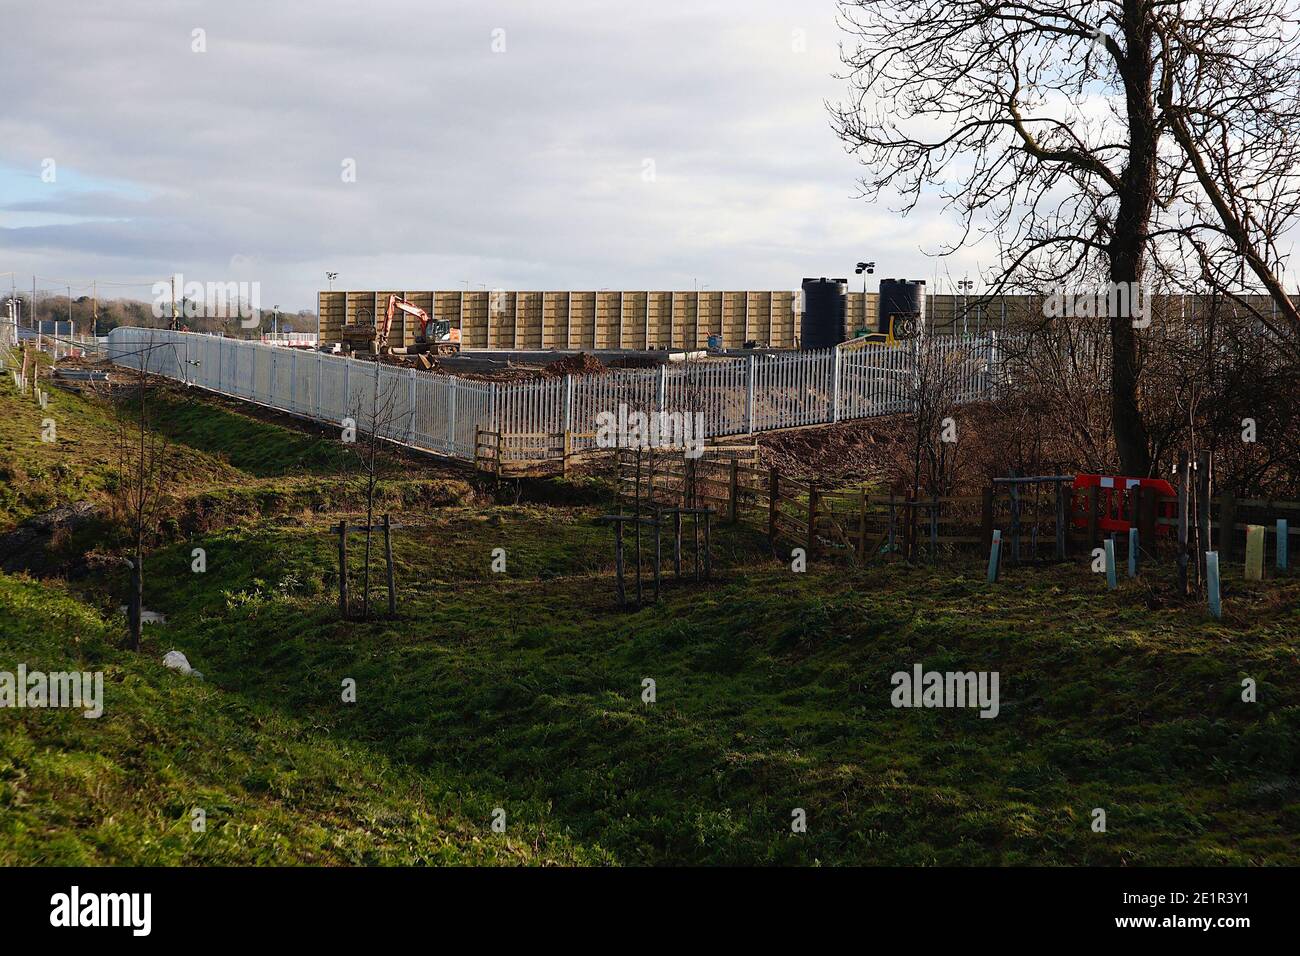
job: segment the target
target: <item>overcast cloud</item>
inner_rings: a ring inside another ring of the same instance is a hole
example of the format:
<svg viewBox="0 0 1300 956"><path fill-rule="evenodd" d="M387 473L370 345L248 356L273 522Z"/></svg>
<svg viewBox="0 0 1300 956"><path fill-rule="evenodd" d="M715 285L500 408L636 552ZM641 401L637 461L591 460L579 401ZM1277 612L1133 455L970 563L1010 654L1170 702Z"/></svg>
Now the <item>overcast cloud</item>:
<svg viewBox="0 0 1300 956"><path fill-rule="evenodd" d="M927 278L975 268L976 254L938 264L926 255L959 235L955 223L929 206L904 219L854 197L858 168L830 130L823 102L841 97L834 4L826 0L661 0L655 3L502 0L329 2L325 0L55 0L43 3L4 3L0 87L8 94L0 121L0 272L15 271L19 287L55 288L100 279L100 294L149 298L148 283L177 271L196 280L257 279L264 305L311 309L328 270L341 273L336 289L486 287L532 289L795 288L803 275L849 275L857 258L874 258L880 274ZM195 28L206 31L206 53L191 52ZM342 163L356 163L356 183L342 182ZM54 159L56 182L41 182L45 160Z"/></svg>

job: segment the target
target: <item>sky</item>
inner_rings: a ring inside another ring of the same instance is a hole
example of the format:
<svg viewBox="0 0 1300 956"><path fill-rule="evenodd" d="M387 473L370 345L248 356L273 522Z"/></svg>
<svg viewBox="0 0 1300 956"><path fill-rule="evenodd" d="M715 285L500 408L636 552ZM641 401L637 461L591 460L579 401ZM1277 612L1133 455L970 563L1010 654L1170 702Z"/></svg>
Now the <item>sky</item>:
<svg viewBox="0 0 1300 956"><path fill-rule="evenodd" d="M659 0L655 4L584 0L369 0L49 0L35 5L4 0L0 88L8 93L0 118L0 284L87 294L96 279L100 297L152 298L152 283L178 272L188 282L258 282L263 307L312 308L329 271L339 273L335 289L797 289L802 276L849 276L858 260L876 261L876 276L951 281L978 270L978 249L940 260L933 255L960 234L955 218L928 204L903 220L891 205L855 198L860 168L833 133L825 105L843 98L834 3L829 0Z"/></svg>

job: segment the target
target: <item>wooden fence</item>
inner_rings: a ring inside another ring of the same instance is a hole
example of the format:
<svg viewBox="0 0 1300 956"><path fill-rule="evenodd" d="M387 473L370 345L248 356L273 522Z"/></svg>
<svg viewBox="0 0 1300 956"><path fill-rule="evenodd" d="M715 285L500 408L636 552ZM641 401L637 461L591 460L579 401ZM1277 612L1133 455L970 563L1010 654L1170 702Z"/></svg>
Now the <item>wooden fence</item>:
<svg viewBox="0 0 1300 956"><path fill-rule="evenodd" d="M1003 533L1002 561L1011 564L1040 564L1088 555L1110 535L1101 526L1097 489L1076 494L1063 482L1061 496L997 494L992 486L978 496L917 497L876 493L867 487L827 487L781 474L777 469L759 466L755 446L739 446L732 451L722 446L695 460L679 452L614 450L615 474L620 499L632 506L713 507L723 522L745 524L766 534L773 546L804 548L808 558L845 558L860 563L889 555L933 563L963 551L987 554L995 528ZM1239 498L1226 494L1209 499L1209 533L1223 561L1243 552L1248 526L1264 525L1274 554L1280 526L1290 535L1300 534L1300 502ZM1152 494L1133 495L1133 518L1144 561L1176 554L1178 519L1161 513L1177 510L1178 499ZM1117 548L1127 548L1127 536L1116 535Z"/></svg>

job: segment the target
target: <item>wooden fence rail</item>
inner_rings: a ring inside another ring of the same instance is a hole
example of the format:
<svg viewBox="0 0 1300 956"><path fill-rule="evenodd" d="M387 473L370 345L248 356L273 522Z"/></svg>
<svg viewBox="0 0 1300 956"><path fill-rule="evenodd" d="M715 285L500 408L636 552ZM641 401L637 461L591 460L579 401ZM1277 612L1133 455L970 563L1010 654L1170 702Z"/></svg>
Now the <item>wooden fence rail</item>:
<svg viewBox="0 0 1300 956"><path fill-rule="evenodd" d="M915 561L936 561L961 549L987 553L996 529L1002 532L1004 562L1043 563L1088 554L1111 536L1099 526L1099 505L1096 488L1078 494L1068 485L1074 476L1053 476L1045 480L1054 490L1036 497L1028 492L1018 497L996 492L992 485L979 496L910 497L876 492L868 487L827 487L782 474L776 468L760 467L755 459L685 458L681 453L615 451L617 487L622 498L671 506L709 506L730 523L747 525L766 534L772 544L804 548L808 557L844 557L859 563L891 554ZM1263 524L1276 550L1277 518L1296 517L1285 526L1288 536L1300 533L1300 503L1220 495L1209 500L1210 531L1225 561L1244 547L1248 526ZM1157 534L1157 528L1177 528L1178 518L1162 516L1161 511L1176 511L1177 499L1144 492L1133 496L1132 517L1145 558L1174 554L1175 534ZM1117 535L1117 547L1127 547L1127 536ZM1231 526L1233 535L1222 535L1222 529Z"/></svg>

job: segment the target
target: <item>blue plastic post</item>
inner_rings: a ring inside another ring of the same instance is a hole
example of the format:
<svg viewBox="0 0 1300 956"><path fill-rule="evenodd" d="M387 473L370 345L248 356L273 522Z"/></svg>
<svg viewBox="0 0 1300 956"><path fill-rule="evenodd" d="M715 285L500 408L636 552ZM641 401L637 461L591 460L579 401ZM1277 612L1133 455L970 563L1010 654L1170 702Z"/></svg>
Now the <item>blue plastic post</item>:
<svg viewBox="0 0 1300 956"><path fill-rule="evenodd" d="M1276 566L1278 570L1286 570L1288 566L1288 520L1280 517L1277 521L1277 535Z"/></svg>
<svg viewBox="0 0 1300 956"><path fill-rule="evenodd" d="M1138 571L1138 561L1139 539L1137 528L1129 528L1128 553L1128 576L1136 579Z"/></svg>
<svg viewBox="0 0 1300 956"><path fill-rule="evenodd" d="M1115 544L1113 536L1105 539L1104 545L1106 570L1108 585L1110 589L1117 589L1117 581L1115 557Z"/></svg>
<svg viewBox="0 0 1300 956"><path fill-rule="evenodd" d="M998 576L1000 552L1001 540L1001 530L994 530L992 540L987 575L988 584L996 582Z"/></svg>
<svg viewBox="0 0 1300 956"><path fill-rule="evenodd" d="M1210 610L1215 619L1220 619L1222 615L1220 592L1220 582L1218 553L1214 551L1206 552L1207 589Z"/></svg>

